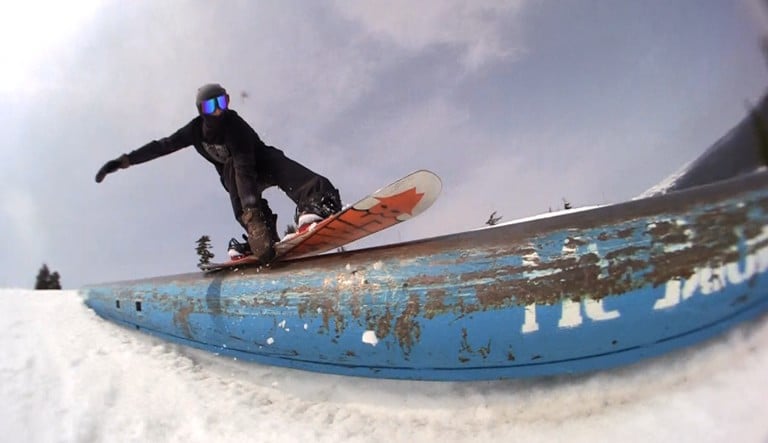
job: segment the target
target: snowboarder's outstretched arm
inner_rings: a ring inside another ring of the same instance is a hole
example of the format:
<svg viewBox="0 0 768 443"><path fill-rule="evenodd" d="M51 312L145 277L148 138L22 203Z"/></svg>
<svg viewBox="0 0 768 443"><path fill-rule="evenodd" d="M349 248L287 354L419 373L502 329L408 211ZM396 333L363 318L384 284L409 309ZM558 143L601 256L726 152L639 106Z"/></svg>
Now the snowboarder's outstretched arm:
<svg viewBox="0 0 768 443"><path fill-rule="evenodd" d="M123 154L119 157L109 161L102 166L95 177L97 183L102 182L106 175L128 167L132 165L140 164L171 153L188 146L192 145L194 141L194 129L197 118L185 126L180 129L170 136L159 140L155 140L127 154Z"/></svg>

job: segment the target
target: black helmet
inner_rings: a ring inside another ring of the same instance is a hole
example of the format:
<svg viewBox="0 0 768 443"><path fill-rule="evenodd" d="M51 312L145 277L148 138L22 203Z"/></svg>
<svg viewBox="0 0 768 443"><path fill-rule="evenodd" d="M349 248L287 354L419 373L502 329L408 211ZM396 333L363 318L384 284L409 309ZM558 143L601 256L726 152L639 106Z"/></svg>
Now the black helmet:
<svg viewBox="0 0 768 443"><path fill-rule="evenodd" d="M206 84L200 87L197 92L195 105L198 106L204 101L213 98L223 95L227 95L226 90L220 84L214 83L209 83L211 84Z"/></svg>
<svg viewBox="0 0 768 443"><path fill-rule="evenodd" d="M205 117L216 118L213 114L217 108L223 110L228 109L229 100L229 96L224 88L219 84L211 83L213 84L207 84L199 88L196 97L196 106L199 113Z"/></svg>

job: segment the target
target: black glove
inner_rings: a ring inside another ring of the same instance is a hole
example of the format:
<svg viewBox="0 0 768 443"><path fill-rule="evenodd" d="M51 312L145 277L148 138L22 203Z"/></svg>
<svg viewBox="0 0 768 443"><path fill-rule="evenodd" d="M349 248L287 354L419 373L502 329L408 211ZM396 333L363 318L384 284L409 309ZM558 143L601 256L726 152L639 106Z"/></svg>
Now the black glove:
<svg viewBox="0 0 768 443"><path fill-rule="evenodd" d="M106 175L114 172L120 169L128 168L130 166L130 162L129 158L125 153L116 159L109 161L101 167L97 174L95 179L97 183L102 182Z"/></svg>

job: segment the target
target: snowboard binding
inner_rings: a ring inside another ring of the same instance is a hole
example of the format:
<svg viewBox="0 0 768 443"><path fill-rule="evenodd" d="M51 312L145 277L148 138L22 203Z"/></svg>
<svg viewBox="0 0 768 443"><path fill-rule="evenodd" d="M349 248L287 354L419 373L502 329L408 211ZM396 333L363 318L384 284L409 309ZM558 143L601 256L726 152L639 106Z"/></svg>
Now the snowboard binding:
<svg viewBox="0 0 768 443"><path fill-rule="evenodd" d="M252 253L251 248L248 242L247 237L244 233L242 236L244 242L239 242L236 238L232 238L229 243L228 248L228 255L230 258L230 260L237 260L253 254Z"/></svg>

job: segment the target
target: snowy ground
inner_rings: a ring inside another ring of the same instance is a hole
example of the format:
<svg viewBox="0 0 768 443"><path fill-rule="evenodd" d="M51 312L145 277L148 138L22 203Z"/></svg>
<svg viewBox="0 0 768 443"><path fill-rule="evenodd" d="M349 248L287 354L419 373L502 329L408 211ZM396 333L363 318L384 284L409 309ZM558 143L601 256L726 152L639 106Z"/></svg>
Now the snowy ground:
<svg viewBox="0 0 768 443"><path fill-rule="evenodd" d="M0 431L4 442L105 441L171 441L350 442L557 441L580 442L620 441L639 442L768 442L768 317L741 326L705 345L626 368L586 376L473 383L411 382L338 377L242 363L171 344L104 321L83 305L76 292L0 290L0 331L3 356L0 360Z"/></svg>

